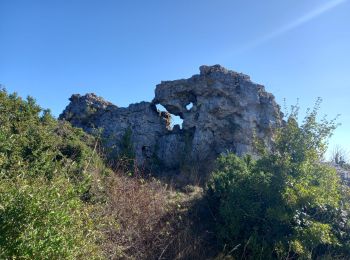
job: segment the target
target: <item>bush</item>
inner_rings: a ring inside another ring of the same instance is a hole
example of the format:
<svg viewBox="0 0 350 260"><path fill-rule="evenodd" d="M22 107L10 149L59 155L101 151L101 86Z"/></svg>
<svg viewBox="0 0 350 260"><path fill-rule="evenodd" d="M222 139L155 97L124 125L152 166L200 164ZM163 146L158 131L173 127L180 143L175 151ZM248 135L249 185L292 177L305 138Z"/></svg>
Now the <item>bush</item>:
<svg viewBox="0 0 350 260"><path fill-rule="evenodd" d="M136 173L136 167L137 169L135 158L135 153L132 140L132 131L130 127L125 130L125 131L120 142L120 149L116 166L116 169L121 170L128 174L128 175L132 175Z"/></svg>
<svg viewBox="0 0 350 260"><path fill-rule="evenodd" d="M223 155L218 160L218 167L208 184L207 195L218 221L217 226L218 236L227 253L234 256L240 256L252 259L289 259L302 258L309 259L322 256L336 254L346 256L349 252L349 239L344 236L348 229L347 217L348 202L335 170L322 163L322 159L326 148L327 140L336 126L334 120L330 121L323 119L320 123L316 120L318 108L318 102L314 110L310 111L301 125L298 124L298 109L294 109L287 119L286 125L277 132L275 138L276 142L271 152L266 152L261 155L260 159L254 160L249 156L240 158L232 154Z"/></svg>
<svg viewBox="0 0 350 260"><path fill-rule="evenodd" d="M87 255L91 258L99 258L99 253L96 246L98 232L90 217L90 213L94 206L93 204L81 201L92 197L88 195L91 187L91 172L98 170L102 172L106 171L101 160L89 146L96 141L91 137L63 122L59 122L52 117L49 112L41 109L31 97L24 101L15 94L9 94L1 89L0 94L0 259L20 258L27 259L74 259Z"/></svg>
<svg viewBox="0 0 350 260"><path fill-rule="evenodd" d="M20 178L13 180L2 180L0 187L0 259L7 259L17 258L26 259L83 259L87 254L91 258L98 258L99 254L99 249L95 243L98 236L98 232L94 230L94 223L90 217L91 209L82 202L77 195L73 185L67 179L60 177L55 178L49 181L42 178L36 178L35 181L30 181Z"/></svg>

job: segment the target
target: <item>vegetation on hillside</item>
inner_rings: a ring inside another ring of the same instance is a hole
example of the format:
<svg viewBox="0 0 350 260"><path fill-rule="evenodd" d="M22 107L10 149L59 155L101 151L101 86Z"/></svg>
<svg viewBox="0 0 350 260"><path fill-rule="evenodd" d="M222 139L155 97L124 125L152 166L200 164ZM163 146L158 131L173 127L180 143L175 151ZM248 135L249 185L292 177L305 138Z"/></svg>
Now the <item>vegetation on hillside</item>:
<svg viewBox="0 0 350 260"><path fill-rule="evenodd" d="M327 140L335 128L335 122L324 119L320 122L317 121L318 103L315 109L309 112L301 125L298 124L298 109L294 108L292 112L287 118L285 127L281 128L276 134L275 144L271 152L264 152L259 159L254 160L249 156L240 158L232 154L223 155L218 160L218 168L214 173L208 185L208 197L217 219L217 227L218 237L225 250L229 255L251 259L313 259L321 257L339 258L346 258L350 255L349 218L349 197L348 189L340 185L340 180L335 170L322 162L323 156L326 150Z"/></svg>
<svg viewBox="0 0 350 260"><path fill-rule="evenodd" d="M335 171L322 162L327 140L336 126L334 121L317 121L317 107L309 113L302 124L298 125L297 108L287 117L286 126L277 131L273 150L265 150L257 143L261 152L259 160L248 156L241 158L229 153L218 158L217 166L204 192L201 187L187 186L180 190L174 190L154 178L143 179L139 174L133 174L135 165L129 162L134 156L128 131L121 141L124 145L121 162L127 161L126 172L110 170L99 148L99 138L91 136L65 122L58 121L47 111L40 108L32 98L22 99L15 94L9 94L4 90L0 90L0 259L215 259L307 259L325 257L342 259L350 255L349 198L348 188L342 186Z"/></svg>
<svg viewBox="0 0 350 260"><path fill-rule="evenodd" d="M51 116L49 112L41 109L31 97L24 101L15 94L8 94L3 89L0 93L0 259L20 258L27 259L77 259L89 254L92 258L98 258L102 255L96 243L99 233L94 223L90 217L93 205L87 202L92 177L87 173L95 170L104 171L103 163L89 146L93 146L93 138L63 122L58 122ZM92 165L99 168L92 169Z"/></svg>
<svg viewBox="0 0 350 260"><path fill-rule="evenodd" d="M146 180L138 176L129 177L128 172L112 172L98 154L99 140L64 122L55 120L49 112L40 108L31 97L25 100L14 94L9 94L4 90L0 90L0 259L130 259L175 258L179 256L195 256L206 251L200 249L200 245L192 231L192 224L188 217L192 201L188 199L201 193L195 190L186 194L173 191L154 179ZM125 157L131 157L129 142L130 134L125 134Z"/></svg>

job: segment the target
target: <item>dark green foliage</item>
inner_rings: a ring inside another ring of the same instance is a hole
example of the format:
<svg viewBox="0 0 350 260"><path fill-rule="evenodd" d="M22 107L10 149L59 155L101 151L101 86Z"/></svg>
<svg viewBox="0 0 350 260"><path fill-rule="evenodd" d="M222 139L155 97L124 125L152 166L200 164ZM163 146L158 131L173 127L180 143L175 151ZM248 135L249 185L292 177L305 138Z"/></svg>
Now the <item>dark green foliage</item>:
<svg viewBox="0 0 350 260"><path fill-rule="evenodd" d="M230 255L252 259L294 259L298 258L307 259L324 256L334 257L338 256L345 257L349 252L348 222L347 218L348 202L345 198L346 188L341 186L339 178L334 170L321 162L326 148L326 141L336 126L334 122L324 119L318 123L316 119L319 102L314 109L308 113L303 123L299 126L296 108L287 118L286 125L277 132L275 138L276 142L272 152L263 154L257 161L248 156L240 158L232 154L223 155L218 160L218 168L214 173L208 185L207 194L213 210L216 214L218 235L222 244Z"/></svg>
<svg viewBox="0 0 350 260"><path fill-rule="evenodd" d="M133 159L135 158L135 154L132 139L132 132L131 128L128 128L125 132L122 138L120 146L121 148L120 157L131 159Z"/></svg>
<svg viewBox="0 0 350 260"><path fill-rule="evenodd" d="M120 142L120 151L118 155L118 168L122 168L121 169L129 174L133 174L136 166L135 163L135 153L132 140L132 132L131 128L127 128Z"/></svg>
<svg viewBox="0 0 350 260"><path fill-rule="evenodd" d="M92 222L90 215L93 206L79 199L88 193L91 185L91 175L87 173L93 171L93 167L100 167L99 170L105 171L102 162L90 147L95 142L93 138L63 122L59 122L52 117L49 112L41 109L31 97L24 101L15 94L9 94L1 89L0 94L0 259L7 259L17 258L26 259L76 259L85 256L92 258L98 258L99 254L96 242L98 233Z"/></svg>

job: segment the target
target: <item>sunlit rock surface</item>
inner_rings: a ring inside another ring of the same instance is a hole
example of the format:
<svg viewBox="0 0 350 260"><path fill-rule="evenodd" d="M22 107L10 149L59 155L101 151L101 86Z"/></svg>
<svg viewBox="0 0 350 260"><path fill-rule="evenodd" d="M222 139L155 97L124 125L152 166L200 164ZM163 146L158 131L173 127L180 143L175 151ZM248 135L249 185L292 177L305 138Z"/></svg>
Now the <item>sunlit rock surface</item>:
<svg viewBox="0 0 350 260"><path fill-rule="evenodd" d="M88 94L84 96L74 95L70 98L70 103L60 116L60 119L66 120L90 133L100 129L102 136L106 141L105 145L112 156L117 156L120 151L120 142L127 129L131 129L132 135L132 140L138 164L149 167L156 160L163 170L179 169L188 164L199 171L208 171L216 157L221 153L231 151L239 155L254 153L253 142L256 136L269 147L273 139L273 131L281 125L282 115L273 95L265 91L264 86L253 83L247 75L228 70L218 65L214 66L200 66L200 75L195 75L188 79L183 79L172 81L163 81L156 86L154 100L150 102L144 102L133 104L126 108L120 108L93 94ZM183 120L182 129L178 126L170 128L170 114L180 116ZM164 106L169 113L157 111L156 104Z"/></svg>

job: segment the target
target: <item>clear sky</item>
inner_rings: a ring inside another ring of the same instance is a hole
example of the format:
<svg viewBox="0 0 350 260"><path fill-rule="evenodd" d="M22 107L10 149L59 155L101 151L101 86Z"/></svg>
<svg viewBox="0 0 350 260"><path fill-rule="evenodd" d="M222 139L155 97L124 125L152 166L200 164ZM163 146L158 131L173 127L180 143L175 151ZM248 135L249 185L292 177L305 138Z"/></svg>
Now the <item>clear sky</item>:
<svg viewBox="0 0 350 260"><path fill-rule="evenodd" d="M67 104L71 94L93 92L120 106L144 100L149 101L153 98L155 85L162 80L172 80L189 77L199 72L198 67L203 64L220 64L230 69L250 75L253 81L265 85L267 90L275 95L278 102L282 105L283 99L287 98L287 104L295 104L298 98L302 109L312 106L317 97L323 97L322 111L331 118L339 114L342 125L337 130L331 144L339 144L350 149L350 0L214 0L77 0L0 0L0 82L11 92L16 91L22 96L33 95L42 107L51 109L57 117Z"/></svg>

